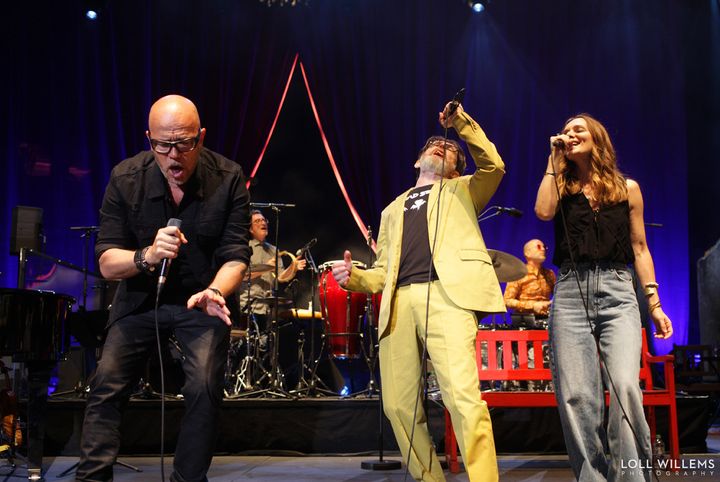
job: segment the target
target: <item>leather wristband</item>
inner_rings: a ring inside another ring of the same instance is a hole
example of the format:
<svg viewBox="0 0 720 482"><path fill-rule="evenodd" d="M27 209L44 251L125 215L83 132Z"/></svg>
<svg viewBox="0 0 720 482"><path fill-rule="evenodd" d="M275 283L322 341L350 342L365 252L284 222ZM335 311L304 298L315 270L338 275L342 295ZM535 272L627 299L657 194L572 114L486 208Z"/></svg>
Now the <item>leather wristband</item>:
<svg viewBox="0 0 720 482"><path fill-rule="evenodd" d="M148 263L145 257L146 253L150 246L140 249L136 250L134 254L134 262L137 269L141 272L147 274L151 274L155 270L155 266Z"/></svg>

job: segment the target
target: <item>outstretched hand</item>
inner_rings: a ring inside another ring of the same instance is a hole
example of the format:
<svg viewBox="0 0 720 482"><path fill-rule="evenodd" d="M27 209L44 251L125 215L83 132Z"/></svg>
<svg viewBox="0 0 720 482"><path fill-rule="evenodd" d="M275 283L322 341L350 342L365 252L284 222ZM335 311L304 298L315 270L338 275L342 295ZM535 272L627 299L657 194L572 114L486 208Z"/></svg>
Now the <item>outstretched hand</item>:
<svg viewBox="0 0 720 482"><path fill-rule="evenodd" d="M217 317L224 321L226 325L231 326L232 323L229 317L230 311L227 307L224 298L214 291L209 289L206 289L193 295L188 299L187 306L188 309L192 309L196 308L200 309L209 315Z"/></svg>
<svg viewBox="0 0 720 482"><path fill-rule="evenodd" d="M332 269L333 276L340 286L343 287L347 286L349 281L352 269L352 259L350 250L345 250L343 260L333 264Z"/></svg>

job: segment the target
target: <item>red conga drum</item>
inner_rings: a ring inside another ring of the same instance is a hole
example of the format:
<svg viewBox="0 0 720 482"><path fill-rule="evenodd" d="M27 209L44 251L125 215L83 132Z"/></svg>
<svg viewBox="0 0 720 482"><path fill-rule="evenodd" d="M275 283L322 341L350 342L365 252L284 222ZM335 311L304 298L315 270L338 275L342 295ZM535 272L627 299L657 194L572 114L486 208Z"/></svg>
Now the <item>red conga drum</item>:
<svg viewBox="0 0 720 482"><path fill-rule="evenodd" d="M325 262L319 267L320 273L318 288L321 309L325 324L328 352L335 358L343 359L348 358L357 358L361 357L360 340L361 328L365 312L366 294L348 291L339 286L332 274L332 265L342 260ZM354 268L365 269L365 264L353 260Z"/></svg>

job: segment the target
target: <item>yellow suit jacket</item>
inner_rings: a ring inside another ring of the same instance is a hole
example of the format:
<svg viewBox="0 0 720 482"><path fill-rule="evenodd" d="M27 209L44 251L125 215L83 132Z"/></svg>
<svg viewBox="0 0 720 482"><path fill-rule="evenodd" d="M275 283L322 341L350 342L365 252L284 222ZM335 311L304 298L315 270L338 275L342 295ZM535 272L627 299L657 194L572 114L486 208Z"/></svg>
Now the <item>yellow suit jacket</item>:
<svg viewBox="0 0 720 482"><path fill-rule="evenodd" d="M439 182L433 186L429 196L427 209L429 241L431 248L434 242L436 217L439 209L440 218L434 254L434 263L441 285L454 303L463 308L486 313L500 313L506 311L500 287L476 219L496 190L504 174L504 164L495 147L475 121L463 111L454 119L453 126L467 144L476 166L475 174L444 180L441 195ZM409 190L399 196L383 210L377 243L377 260L373 268L366 270L353 268L347 287L348 290L375 293L382 291L382 300L378 318L379 335L383 336L387 327L398 275L403 232L404 203Z"/></svg>

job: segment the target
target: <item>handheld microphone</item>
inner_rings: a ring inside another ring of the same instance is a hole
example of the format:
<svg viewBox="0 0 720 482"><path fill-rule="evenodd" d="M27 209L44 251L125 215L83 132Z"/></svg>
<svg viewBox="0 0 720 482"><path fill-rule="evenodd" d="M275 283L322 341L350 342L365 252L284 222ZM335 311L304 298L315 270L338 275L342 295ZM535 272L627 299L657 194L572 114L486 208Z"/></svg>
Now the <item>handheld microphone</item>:
<svg viewBox="0 0 720 482"><path fill-rule="evenodd" d="M499 211L507 214L513 217L518 217L516 218L522 217L523 213L522 211L516 208L510 207L498 207Z"/></svg>
<svg viewBox="0 0 720 482"><path fill-rule="evenodd" d="M450 108L448 112L448 117L452 116L455 112L456 111L459 104L463 101L465 93L465 88L463 87L456 93L452 101L451 102Z"/></svg>
<svg viewBox="0 0 720 482"><path fill-rule="evenodd" d="M161 291L167 279L167 275L171 264L171 259L167 258L164 258L161 263L158 280L158 293ZM172 226L180 228L182 222L180 219L174 218L169 218L167 225L168 227Z"/></svg>
<svg viewBox="0 0 720 482"><path fill-rule="evenodd" d="M552 144L554 147L562 149L565 149L565 142L561 139L558 138L553 141Z"/></svg>
<svg viewBox="0 0 720 482"><path fill-rule="evenodd" d="M315 245L317 241L317 238L313 238L306 244L303 247L296 251L296 257L299 257L305 252Z"/></svg>

